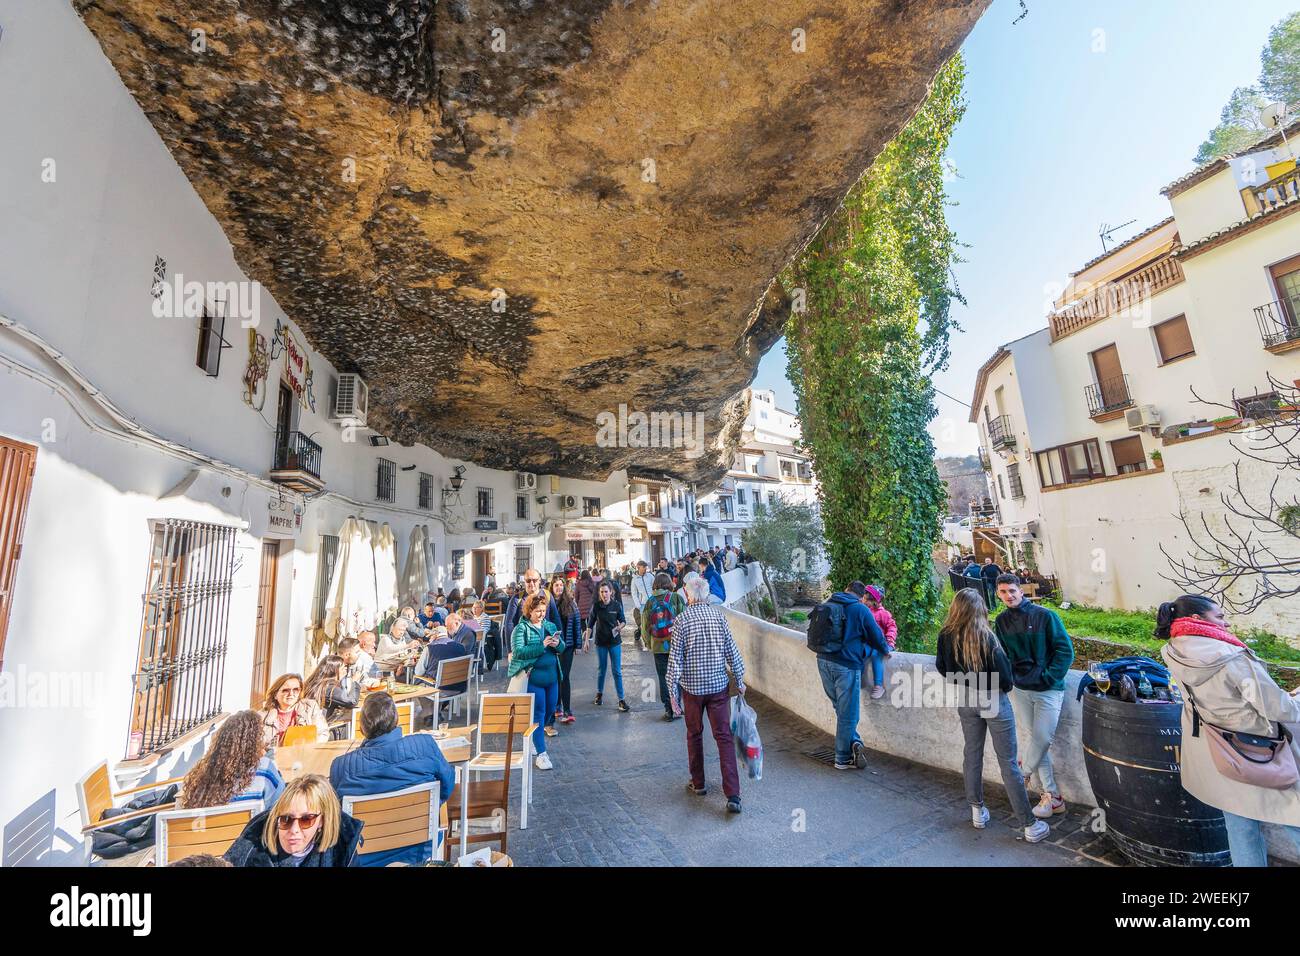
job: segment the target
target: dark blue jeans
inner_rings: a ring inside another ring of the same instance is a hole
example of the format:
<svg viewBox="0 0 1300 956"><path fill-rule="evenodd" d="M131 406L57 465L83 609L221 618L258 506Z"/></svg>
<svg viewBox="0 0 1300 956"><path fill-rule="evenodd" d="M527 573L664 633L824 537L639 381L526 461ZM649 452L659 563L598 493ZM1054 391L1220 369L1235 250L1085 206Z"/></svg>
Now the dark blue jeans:
<svg viewBox="0 0 1300 956"><path fill-rule="evenodd" d="M842 665L819 656L818 665L824 691L832 702L836 715L835 759L839 764L852 763L852 746L854 742L862 742L857 730L860 711L861 682L862 672Z"/></svg>
<svg viewBox="0 0 1300 956"><path fill-rule="evenodd" d="M534 751L538 754L546 752L545 734L542 728L549 723L553 723L553 715L558 703L559 695L559 685L557 681L545 687L535 685L530 682L527 691L534 695L533 719L537 727L533 734Z"/></svg>

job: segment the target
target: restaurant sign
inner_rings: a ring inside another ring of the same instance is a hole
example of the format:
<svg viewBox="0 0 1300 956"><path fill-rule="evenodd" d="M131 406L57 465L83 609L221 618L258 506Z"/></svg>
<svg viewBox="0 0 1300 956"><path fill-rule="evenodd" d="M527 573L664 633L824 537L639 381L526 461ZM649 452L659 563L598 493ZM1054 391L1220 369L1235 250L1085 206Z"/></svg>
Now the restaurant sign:
<svg viewBox="0 0 1300 956"><path fill-rule="evenodd" d="M478 520L474 522L474 530L483 531L494 531L498 530L498 521L494 520Z"/></svg>
<svg viewBox="0 0 1300 956"><path fill-rule="evenodd" d="M639 540L641 536L638 529L616 530L574 529L565 529L565 537L566 541L588 541L630 539Z"/></svg>
<svg viewBox="0 0 1300 956"><path fill-rule="evenodd" d="M313 373L305 348L294 336L289 327L277 319L275 335L271 348L270 360L275 361L283 351L284 357L282 379L290 388L304 409L316 410L313 392Z"/></svg>

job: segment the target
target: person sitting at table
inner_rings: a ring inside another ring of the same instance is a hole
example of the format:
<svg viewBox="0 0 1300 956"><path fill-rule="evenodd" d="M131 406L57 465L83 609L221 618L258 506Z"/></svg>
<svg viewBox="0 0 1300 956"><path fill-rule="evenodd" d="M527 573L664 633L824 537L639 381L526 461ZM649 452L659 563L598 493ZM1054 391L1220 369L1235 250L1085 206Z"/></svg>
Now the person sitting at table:
<svg viewBox="0 0 1300 956"><path fill-rule="evenodd" d="M396 705L389 693L378 692L368 695L361 709L360 725L364 739L360 746L336 758L330 767L329 780L339 797L382 794L433 781L438 781L440 803L446 803L454 787L456 773L431 735L420 733L404 736L398 722ZM387 865L394 862L416 865L433 856L433 844L367 853L364 839L356 865L368 867Z"/></svg>
<svg viewBox="0 0 1300 956"><path fill-rule="evenodd" d="M446 629L450 638L465 647L465 654L472 656L477 652L477 636L473 628L469 626L460 613L454 612L448 615Z"/></svg>
<svg viewBox="0 0 1300 956"><path fill-rule="evenodd" d="M270 745L280 745L287 728L294 726L316 727L318 741L324 742L329 739L329 727L322 709L314 699L303 694L303 682L300 674L284 674L271 684L259 715L262 721L264 735Z"/></svg>
<svg viewBox="0 0 1300 956"><path fill-rule="evenodd" d="M267 754L267 742L259 714L252 710L242 710L229 717L215 733L205 754L185 776L178 799L178 807L189 809L221 806L230 803L254 800L261 801L264 808L272 805L284 787L284 782L274 762Z"/></svg>
<svg viewBox="0 0 1300 956"><path fill-rule="evenodd" d="M303 695L315 700L324 711L327 724L331 727L331 738L336 739L345 739L352 711L357 706L360 696L360 683L352 679L342 657L338 655L327 655L308 678Z"/></svg>
<svg viewBox="0 0 1300 956"><path fill-rule="evenodd" d="M380 640L376 658L382 669L390 670L399 670L413 663L418 657L421 647L420 641L407 637L407 630L410 622L406 618L399 616L393 622L388 633Z"/></svg>
<svg viewBox="0 0 1300 956"><path fill-rule="evenodd" d="M347 867L353 865L361 838L362 823L342 812L339 799L324 776L308 774L289 782L272 808L253 818L222 857L236 867Z"/></svg>
<svg viewBox="0 0 1300 956"><path fill-rule="evenodd" d="M435 611L435 605L433 601L428 601L423 606L423 608L418 615L418 619L421 625L427 629L431 627L436 623L441 623L437 618Z"/></svg>
<svg viewBox="0 0 1300 956"><path fill-rule="evenodd" d="M446 628L435 628L435 637L425 648L416 667L416 675L431 684L436 680L439 662L467 656L464 646L452 638ZM432 705L421 697L420 702L420 716L422 724L428 725L433 723ZM453 696L464 692L467 687L467 681L442 688L444 696ZM449 702L443 702L439 719L446 719Z"/></svg>
<svg viewBox="0 0 1300 956"><path fill-rule="evenodd" d="M338 647L339 655L343 660L349 676L353 680L365 684L378 678L378 669L374 667L373 657L364 651L360 639L348 637L340 641Z"/></svg>

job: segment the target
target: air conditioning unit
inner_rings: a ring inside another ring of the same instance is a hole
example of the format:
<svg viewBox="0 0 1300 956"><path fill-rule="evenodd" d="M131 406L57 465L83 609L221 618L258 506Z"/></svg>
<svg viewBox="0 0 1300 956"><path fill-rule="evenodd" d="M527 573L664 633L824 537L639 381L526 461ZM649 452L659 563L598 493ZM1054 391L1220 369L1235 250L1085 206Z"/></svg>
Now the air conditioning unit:
<svg viewBox="0 0 1300 956"><path fill-rule="evenodd" d="M1142 431L1148 428L1158 427L1160 423L1160 414L1153 405L1142 405L1126 412L1126 424L1129 431Z"/></svg>
<svg viewBox="0 0 1300 956"><path fill-rule="evenodd" d="M537 478L535 474L527 473L516 473L516 490L535 490L537 485Z"/></svg>
<svg viewBox="0 0 1300 956"><path fill-rule="evenodd" d="M341 373L338 378L331 421L362 426L366 425L368 406L368 388L359 374L353 373Z"/></svg>
<svg viewBox="0 0 1300 956"><path fill-rule="evenodd" d="M576 508L576 500L575 496L569 495L564 495L559 497L559 503L562 510L570 510Z"/></svg>

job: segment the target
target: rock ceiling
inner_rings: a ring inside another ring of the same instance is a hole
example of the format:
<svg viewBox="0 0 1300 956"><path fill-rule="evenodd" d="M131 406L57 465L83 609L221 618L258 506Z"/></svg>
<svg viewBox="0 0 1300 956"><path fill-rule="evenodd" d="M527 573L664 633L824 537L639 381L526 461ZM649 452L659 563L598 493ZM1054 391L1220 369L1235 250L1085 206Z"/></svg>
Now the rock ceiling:
<svg viewBox="0 0 1300 956"><path fill-rule="evenodd" d="M936 70L952 55L989 0L258 0L73 0L81 16L232 243L236 258L340 370L361 372L371 387L370 425L400 443L424 442L446 454L495 467L591 477L625 466L702 481L718 477L744 411L734 400L781 331L785 310L770 282L824 221L881 147L915 110ZM673 447L605 447L596 418L622 404L634 411L702 413L709 452L698 456Z"/></svg>

